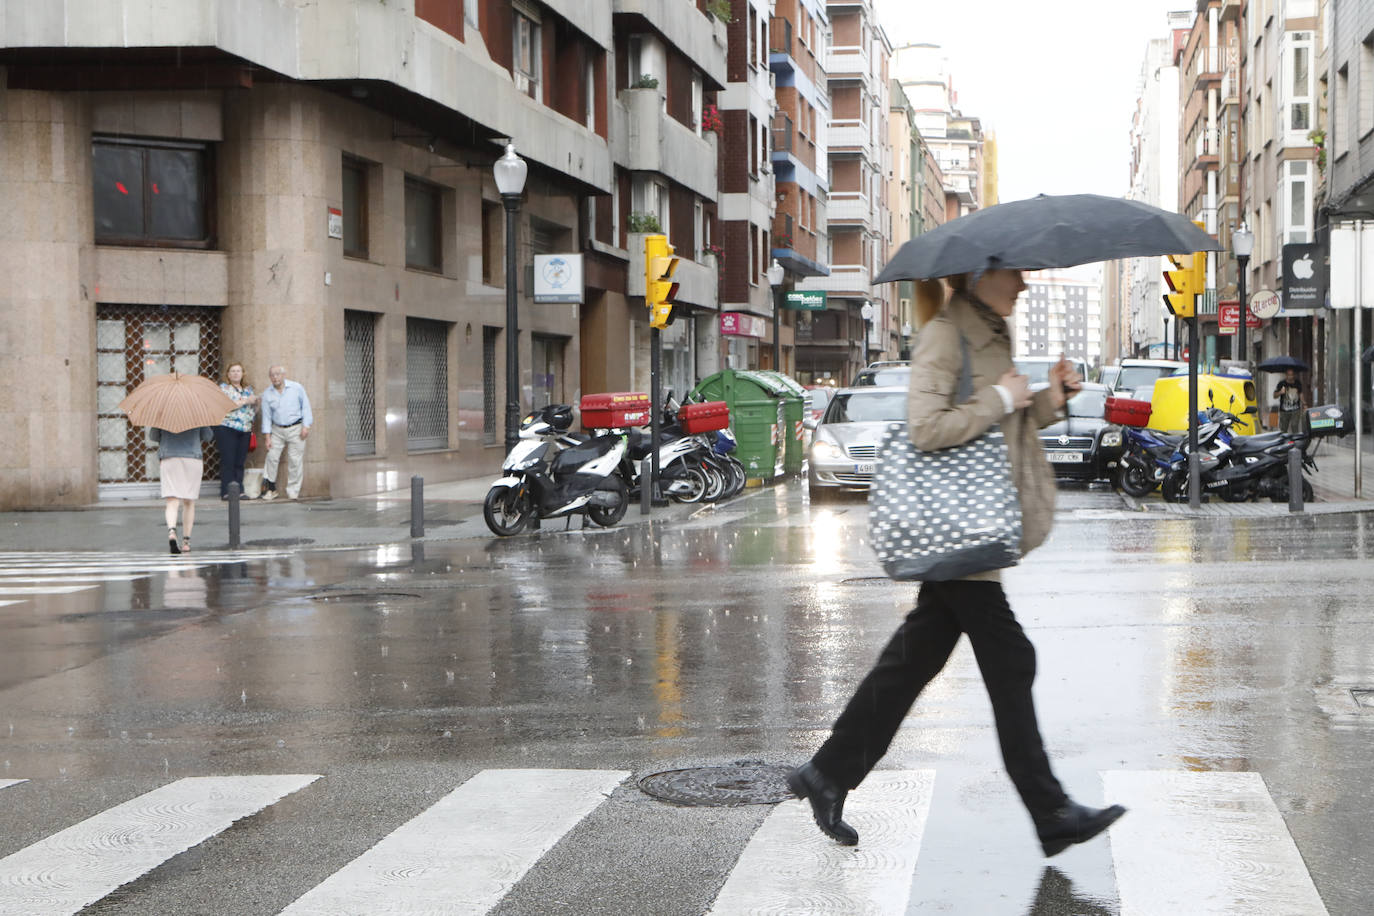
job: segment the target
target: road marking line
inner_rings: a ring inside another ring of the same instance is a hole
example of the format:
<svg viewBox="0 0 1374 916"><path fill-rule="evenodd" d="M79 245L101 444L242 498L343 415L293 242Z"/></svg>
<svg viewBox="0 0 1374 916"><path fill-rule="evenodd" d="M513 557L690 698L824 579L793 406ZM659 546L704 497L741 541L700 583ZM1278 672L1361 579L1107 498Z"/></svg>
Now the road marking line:
<svg viewBox="0 0 1374 916"><path fill-rule="evenodd" d="M25 779L0 779L0 789L10 786L28 781Z"/></svg>
<svg viewBox="0 0 1374 916"><path fill-rule="evenodd" d="M94 584L110 581L129 581L147 577L147 574L127 573L114 573L94 571L82 571L84 572L67 575L38 575L34 576L0 573L0 589L8 588L12 584L16 585L40 583L65 582L75 583L86 582Z"/></svg>
<svg viewBox="0 0 1374 916"><path fill-rule="evenodd" d="M96 584L86 585L58 586L15 586L9 587L0 585L0 595L17 595L44 594L48 595L67 594L98 588Z"/></svg>
<svg viewBox="0 0 1374 916"><path fill-rule="evenodd" d="M410 913L487 913L535 863L630 774L618 771L538 770L484 770L384 838L372 848L319 884L282 912L281 916Z"/></svg>
<svg viewBox="0 0 1374 916"><path fill-rule="evenodd" d="M1301 856L1260 774L1249 772L1104 771L1105 800L1127 806L1131 811L1111 829L1110 837L1121 902L1121 916L1185 912L1193 916L1239 913L1282 913L1297 916L1326 916L1327 912Z"/></svg>
<svg viewBox="0 0 1374 916"><path fill-rule="evenodd" d="M864 914L905 914L908 906L910 889L933 793L935 770L881 771L873 771L846 801L845 818L861 835L859 847L840 846L817 830L808 801L787 801L777 806L748 843L709 912L714 916L741 914L787 914L843 912L861 902Z"/></svg>
<svg viewBox="0 0 1374 916"><path fill-rule="evenodd" d="M170 859L228 828L233 822L254 813L320 778L314 775L279 775L275 776L187 777L107 810L0 860L0 913L28 916L69 916Z"/></svg>

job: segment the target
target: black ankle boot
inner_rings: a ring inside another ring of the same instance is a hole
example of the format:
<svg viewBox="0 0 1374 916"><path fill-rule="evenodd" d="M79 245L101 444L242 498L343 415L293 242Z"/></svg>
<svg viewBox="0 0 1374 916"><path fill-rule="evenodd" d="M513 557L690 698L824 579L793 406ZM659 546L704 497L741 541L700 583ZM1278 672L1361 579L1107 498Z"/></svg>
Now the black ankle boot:
<svg viewBox="0 0 1374 916"><path fill-rule="evenodd" d="M836 786L819 771L810 761L788 774L786 783L795 795L810 802L814 819L821 831L842 845L855 846L858 841L857 831L842 820L843 808L847 791Z"/></svg>
<svg viewBox="0 0 1374 916"><path fill-rule="evenodd" d="M1065 850L1068 846L1084 842L1093 838L1126 813L1126 809L1118 804L1097 810L1068 800L1065 805L1055 811L1045 818L1036 820L1037 834L1046 857L1052 857Z"/></svg>

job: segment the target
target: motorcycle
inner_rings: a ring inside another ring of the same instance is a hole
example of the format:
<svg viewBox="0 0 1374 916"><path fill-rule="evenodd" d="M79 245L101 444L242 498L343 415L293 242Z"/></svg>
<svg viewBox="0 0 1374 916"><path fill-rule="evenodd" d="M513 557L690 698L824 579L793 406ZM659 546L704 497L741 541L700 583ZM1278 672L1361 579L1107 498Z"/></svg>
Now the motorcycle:
<svg viewBox="0 0 1374 916"><path fill-rule="evenodd" d="M678 405L670 389L665 396L658 448L659 482L664 495L681 503L712 502L722 497L728 482L712 462L712 446L708 444L704 434L685 434L677 420ZM648 431L632 430L628 434L628 447L622 470L630 484L632 496L637 498L641 484L640 463L651 454L652 438Z"/></svg>
<svg viewBox="0 0 1374 916"><path fill-rule="evenodd" d="M1118 460L1117 487L1132 497L1140 498L1146 496L1164 481L1175 468L1188 436L1167 434L1155 429L1124 426L1123 431L1123 452ZM1215 408L1199 412L1198 446L1206 452L1221 454L1229 449L1233 436L1231 428L1237 417Z"/></svg>
<svg viewBox="0 0 1374 916"><path fill-rule="evenodd" d="M626 436L617 432L588 437L568 433L574 415L570 405L546 405L525 417L520 424L519 440L502 463L504 475L493 483L483 503L483 516L489 529L498 536L515 535L528 525L537 528L540 520L581 514L603 528L613 526L623 518L629 506L629 488L620 470L627 448Z"/></svg>

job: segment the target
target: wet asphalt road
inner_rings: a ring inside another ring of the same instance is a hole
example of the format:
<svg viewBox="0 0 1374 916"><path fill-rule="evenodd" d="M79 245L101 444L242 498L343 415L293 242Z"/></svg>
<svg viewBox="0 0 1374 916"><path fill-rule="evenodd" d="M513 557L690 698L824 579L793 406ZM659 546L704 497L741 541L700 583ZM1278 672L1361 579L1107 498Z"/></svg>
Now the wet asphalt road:
<svg viewBox="0 0 1374 916"><path fill-rule="evenodd" d="M755 492L677 525L254 558L107 582L95 590L35 596L0 610L0 778L30 781L0 790L0 859L105 809L186 776L297 773L324 777L137 879L86 910L92 913L276 913L478 772L519 768L625 770L635 778L674 768L742 762L797 764L813 750L913 598L914 588L884 580L865 542L866 505L854 499L810 505L796 486ZM1374 913L1365 860L1374 838L1369 764L1374 708L1360 704L1374 687L1374 516L1357 514L1262 520L1178 520L1130 514L1109 491L1065 490L1053 540L1004 577L1012 605L1040 653L1036 695L1043 732L1060 780L1082 802L1103 802L1103 772L1154 770L1259 773L1329 913ZM1105 841L1078 847L1046 864L1001 765L986 698L966 643L915 707L881 768L936 773L908 913L1094 914L1122 912L1122 882ZM564 837L496 905L497 914L705 914L771 807L679 808L648 798L628 779ZM1145 878L1169 882L1168 858L1141 863ZM1266 871L1264 855L1241 853L1233 869ZM840 898L793 912L855 912ZM1266 902L1240 898L1232 912L1266 913Z"/></svg>

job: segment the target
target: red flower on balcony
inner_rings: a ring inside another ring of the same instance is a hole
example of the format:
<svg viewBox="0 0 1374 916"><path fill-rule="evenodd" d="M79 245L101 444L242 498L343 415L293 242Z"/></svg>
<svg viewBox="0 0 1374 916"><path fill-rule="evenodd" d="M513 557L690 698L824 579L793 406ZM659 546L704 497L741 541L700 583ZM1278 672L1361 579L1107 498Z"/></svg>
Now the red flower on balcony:
<svg viewBox="0 0 1374 916"><path fill-rule="evenodd" d="M723 134L724 126L723 119L720 114L716 105L710 104L705 107L702 117L702 130L715 132L719 134Z"/></svg>

